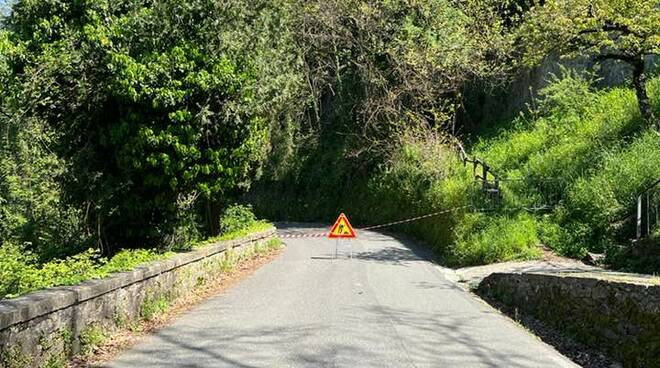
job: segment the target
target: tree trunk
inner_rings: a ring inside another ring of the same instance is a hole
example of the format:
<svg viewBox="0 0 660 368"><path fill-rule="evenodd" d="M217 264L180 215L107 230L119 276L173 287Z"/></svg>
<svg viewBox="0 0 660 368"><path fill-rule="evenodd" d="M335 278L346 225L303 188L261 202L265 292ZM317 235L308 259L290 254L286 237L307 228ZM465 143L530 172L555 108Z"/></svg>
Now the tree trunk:
<svg viewBox="0 0 660 368"><path fill-rule="evenodd" d="M655 124L656 128L660 130L660 122L654 115L646 87L647 77L645 70L645 63L643 58L633 64L633 82L641 114L644 119L650 124Z"/></svg>
<svg viewBox="0 0 660 368"><path fill-rule="evenodd" d="M207 236L215 236L219 235L220 231L219 224L220 210L220 206L218 202L207 198L206 203L205 219L208 233Z"/></svg>

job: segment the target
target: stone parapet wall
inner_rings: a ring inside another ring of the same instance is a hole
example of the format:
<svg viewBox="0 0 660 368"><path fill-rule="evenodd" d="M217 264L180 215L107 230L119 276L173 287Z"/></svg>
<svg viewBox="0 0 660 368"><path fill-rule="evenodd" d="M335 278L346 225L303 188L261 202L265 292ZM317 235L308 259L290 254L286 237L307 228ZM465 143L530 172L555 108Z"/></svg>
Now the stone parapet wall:
<svg viewBox="0 0 660 368"><path fill-rule="evenodd" d="M477 293L488 300L512 310L529 315L588 345L601 350L623 363L624 367L640 367L655 368L660 367L660 285L652 283L633 283L609 280L605 278L549 274L518 274L496 273L485 278L478 287Z"/></svg>
<svg viewBox="0 0 660 368"><path fill-rule="evenodd" d="M107 332L112 331L140 318L146 304L161 300L170 301L185 295L206 282L218 278L221 274L221 268L229 255L235 255L267 241L276 235L273 229L240 239L224 241L185 253L178 254L169 259L148 264L127 272L114 274L106 278L87 281L79 285L60 287L34 292L16 299L0 301L0 367L33 367L46 366L63 357L69 357L80 352L84 347L86 338L97 331Z"/></svg>

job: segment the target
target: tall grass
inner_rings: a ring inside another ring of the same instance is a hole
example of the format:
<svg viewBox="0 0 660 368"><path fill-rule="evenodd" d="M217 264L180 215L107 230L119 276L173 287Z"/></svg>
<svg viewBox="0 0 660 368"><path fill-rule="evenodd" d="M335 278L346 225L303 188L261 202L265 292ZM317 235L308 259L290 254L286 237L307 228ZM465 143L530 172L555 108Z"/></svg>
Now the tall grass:
<svg viewBox="0 0 660 368"><path fill-rule="evenodd" d="M474 152L500 171L501 176L526 178L525 183L544 183L555 187L550 189L559 194L558 208L539 223L547 235L543 241L563 254L579 257L588 251L611 252L619 246L628 244L634 230L630 215L634 214L635 198L645 187L660 176L660 135L641 119L633 91L624 87L598 91L591 89L589 81L571 74L557 80L543 91L539 109L528 116L519 118L510 130L504 130L492 137L478 141L473 148ZM532 184L527 184L508 195L519 201L518 205L525 205L525 195L540 190ZM656 111L660 97L660 78L655 78L648 85Z"/></svg>

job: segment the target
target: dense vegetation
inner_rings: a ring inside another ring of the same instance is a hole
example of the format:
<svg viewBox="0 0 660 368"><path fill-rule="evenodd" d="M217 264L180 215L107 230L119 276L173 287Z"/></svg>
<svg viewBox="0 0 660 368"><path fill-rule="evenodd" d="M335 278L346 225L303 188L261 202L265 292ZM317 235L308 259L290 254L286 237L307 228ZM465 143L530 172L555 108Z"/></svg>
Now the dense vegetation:
<svg viewBox="0 0 660 368"><path fill-rule="evenodd" d="M241 206L231 206L220 216L220 223L224 228L223 235L206 239L202 241L183 243L169 250L161 249L125 249L118 252L109 258L102 255L99 250L93 249L62 259L56 259L45 262L38 262L37 255L14 244L7 243L0 247L0 298L11 298L31 291L55 286L68 285L73 285L89 279L101 278L115 272L127 271L145 263L168 258L177 252L205 246L219 241L236 239L255 232L264 231L272 228L272 224L264 221L258 221L254 216L249 207Z"/></svg>
<svg viewBox="0 0 660 368"><path fill-rule="evenodd" d="M645 123L636 106L634 90L624 87L596 91L589 80L569 74L557 80L541 91L542 100L534 110L514 120L491 126L475 135L471 145L471 153L489 163L503 180L503 202L494 208L479 190L481 184L473 179L471 166L464 167L459 155L443 137L427 130L407 131L393 148L386 162L369 177L357 177L335 190L328 184L322 197L307 176L299 182L286 182L277 194L288 193L287 200L255 199L263 213L273 217L306 218L315 216L326 221L339 211L350 213L358 225L371 225L433 212L440 209L469 207L484 208L488 211L459 210L446 215L397 228L427 241L451 265L473 265L505 260L534 258L540 255L539 244L544 244L562 254L580 258L588 251L607 254L618 267L657 273L658 259L647 258L638 262L625 256L635 235L634 218L637 195L660 176L660 134L652 129L644 129ZM649 89L655 111L660 111L660 78L651 80ZM280 205L294 202L291 206Z"/></svg>
<svg viewBox="0 0 660 368"><path fill-rule="evenodd" d="M254 220L249 212L227 206L239 200L251 202L259 215L273 219L330 220L342 209L357 222L366 225L447 208L464 208L446 215L400 228L430 242L449 264L463 265L537 256L542 242L567 255L580 256L587 250L608 251L613 262L621 258L629 226L623 220L634 208L633 196L658 176L658 83L647 60L660 46L658 3L645 1L575 0L566 8L563 1L483 1L231 0L16 0L0 25L0 240L0 275L9 275L0 293L6 295L106 274L162 255L166 251L236 230L235 223ZM598 91L586 78L571 74L547 88L520 118L469 122L480 98L506 93L510 81L551 53L631 64L630 85ZM502 176L526 179L504 187L505 202L492 212L466 210L479 200L471 172L458 159L455 141L468 142L471 153L487 160ZM551 185L559 206L542 213L525 211ZM66 269L90 270L72 276ZM557 179L539 189L543 178Z"/></svg>

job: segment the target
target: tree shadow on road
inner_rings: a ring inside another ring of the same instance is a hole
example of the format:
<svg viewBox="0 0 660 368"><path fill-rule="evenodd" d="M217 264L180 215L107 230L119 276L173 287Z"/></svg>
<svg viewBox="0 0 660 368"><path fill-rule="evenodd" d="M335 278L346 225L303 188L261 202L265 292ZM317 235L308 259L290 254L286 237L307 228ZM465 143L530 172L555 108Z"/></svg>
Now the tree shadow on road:
<svg viewBox="0 0 660 368"><path fill-rule="evenodd" d="M236 367L247 368L289 366L312 367L334 366L357 367L441 366L506 367L513 368L551 366L542 356L531 354L505 340L493 341L493 335L485 332L480 324L472 318L461 317L447 313L428 313L374 305L362 307L347 307L337 316L344 319L346 323L334 326L315 324L289 326L250 328L224 326L197 328L180 323L157 332L149 339L108 367ZM343 343L347 336L360 344ZM383 344L384 341L393 341L391 345ZM375 328L356 328L367 325Z"/></svg>

